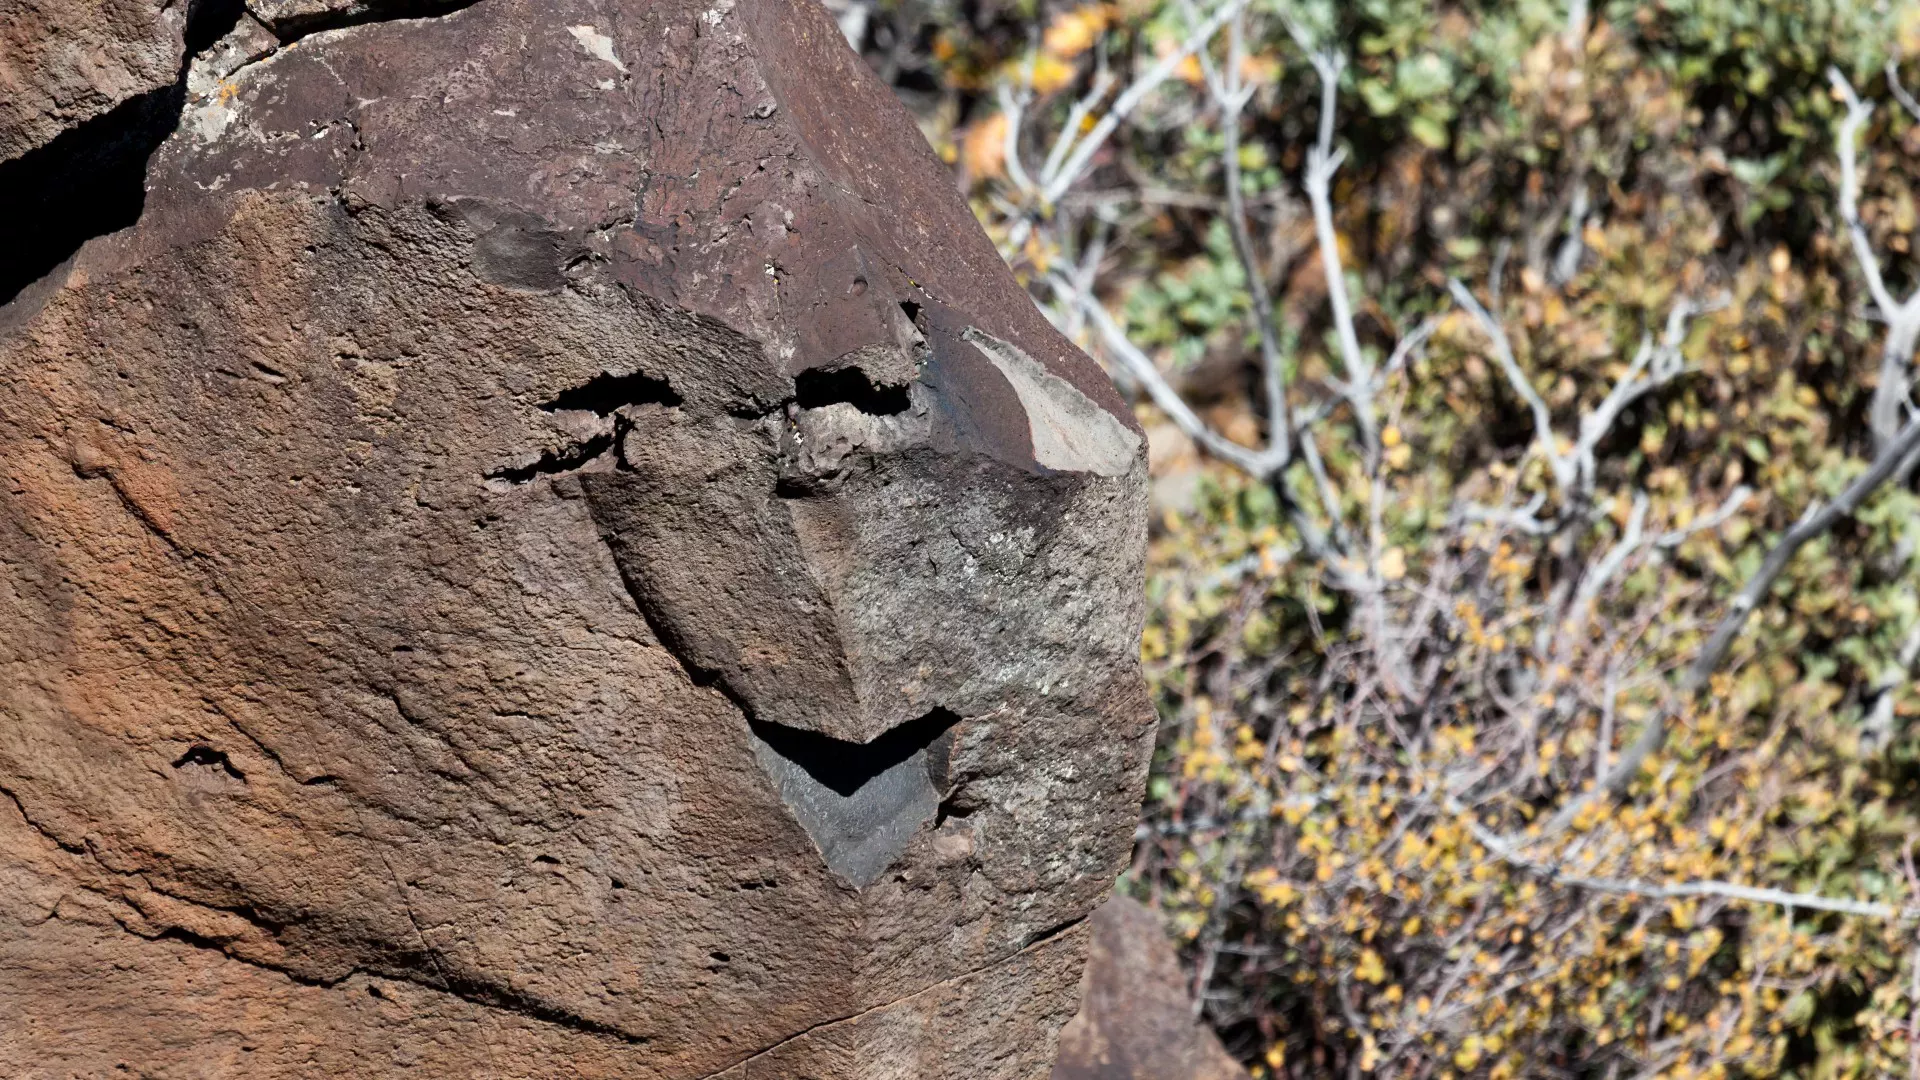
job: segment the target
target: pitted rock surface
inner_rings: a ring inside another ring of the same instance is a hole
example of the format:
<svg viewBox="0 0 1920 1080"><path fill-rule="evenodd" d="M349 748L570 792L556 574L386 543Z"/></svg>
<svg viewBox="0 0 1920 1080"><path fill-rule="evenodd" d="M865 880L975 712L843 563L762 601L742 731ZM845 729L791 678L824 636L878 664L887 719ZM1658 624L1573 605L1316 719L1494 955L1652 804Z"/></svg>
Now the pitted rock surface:
<svg viewBox="0 0 1920 1080"><path fill-rule="evenodd" d="M1075 1006L1087 917L1126 857L1152 733L1137 667L1146 483L1139 429L1096 366L1054 331L1010 277L909 118L809 0L482 0L464 7L294 2L229 8L182 65L159 147L117 159L143 181L128 220L87 225L0 305L0 990L0 1074L13 1075L295 1076L1040 1077Z"/></svg>

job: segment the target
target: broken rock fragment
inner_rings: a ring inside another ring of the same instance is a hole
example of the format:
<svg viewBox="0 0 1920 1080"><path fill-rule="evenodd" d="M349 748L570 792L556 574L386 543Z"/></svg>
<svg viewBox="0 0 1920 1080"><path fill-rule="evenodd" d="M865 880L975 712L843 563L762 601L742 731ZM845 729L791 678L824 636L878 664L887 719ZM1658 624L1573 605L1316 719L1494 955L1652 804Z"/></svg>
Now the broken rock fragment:
<svg viewBox="0 0 1920 1080"><path fill-rule="evenodd" d="M912 123L812 2L485 0L465 6L277 3L200 9L156 145L131 157L140 197L78 229L0 300L0 924L0 1074L327 1075L920 1078L1042 1077L1076 1004L1086 926L1127 852L1152 733L1136 665L1146 472L1138 427L1095 365L1052 330L1004 268Z"/></svg>

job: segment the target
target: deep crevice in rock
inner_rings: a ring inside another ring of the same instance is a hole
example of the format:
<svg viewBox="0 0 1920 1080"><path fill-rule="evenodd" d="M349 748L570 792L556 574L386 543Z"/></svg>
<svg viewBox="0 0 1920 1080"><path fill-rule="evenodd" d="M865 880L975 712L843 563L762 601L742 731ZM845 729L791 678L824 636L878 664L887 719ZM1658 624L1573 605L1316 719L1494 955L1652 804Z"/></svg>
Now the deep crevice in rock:
<svg viewBox="0 0 1920 1080"><path fill-rule="evenodd" d="M132 97L105 113L70 128L43 145L0 165L0 207L6 207L8 224L0 254L0 308L72 257L87 241L133 226L145 210L147 168L152 155L176 128L186 102L186 76L195 58L234 29L246 9L243 0L191 0L188 6L181 68L173 84ZM480 0L405 0L372 9L322 13L271 28L283 45L321 31L368 23L444 16L473 5Z"/></svg>
<svg viewBox="0 0 1920 1080"><path fill-rule="evenodd" d="M194 56L233 29L245 7L240 0L192 0L187 9L182 64L173 84L130 98L107 112L72 127L45 144L0 165L0 206L6 207L10 234L0 255L0 306L7 304L27 286L45 277L89 240L132 226L144 212L146 169L152 154L176 127L185 102L186 75Z"/></svg>
<svg viewBox="0 0 1920 1080"><path fill-rule="evenodd" d="M564 391L539 407L546 412L572 410L587 411L599 416L609 416L622 407L651 404L673 407L681 405L683 399L666 380L652 377L640 372L618 375L604 372L578 386Z"/></svg>
<svg viewBox="0 0 1920 1080"><path fill-rule="evenodd" d="M946 786L953 727L961 717L946 709L937 707L921 717L895 727L864 745L760 720L744 710L755 744L756 757L774 783L781 799L814 842L828 867L858 888L876 881L905 849L913 837L936 816Z"/></svg>
<svg viewBox="0 0 1920 1080"><path fill-rule="evenodd" d="M144 209L146 165L151 154L174 129L184 97L183 87L177 84L131 98L107 112L67 130L49 142L0 165L0 201L8 220L0 257L0 305L4 305L71 257L86 241L134 225Z"/></svg>
<svg viewBox="0 0 1920 1080"><path fill-rule="evenodd" d="M865 371L856 366L828 370L812 369L802 372L794 378L796 403L803 409L819 408L838 403L847 403L866 414L879 416L904 414L910 407L910 399L906 386L873 383Z"/></svg>
<svg viewBox="0 0 1920 1080"><path fill-rule="evenodd" d="M196 0L189 7L183 38L186 58L184 66L189 65L193 59L233 31L246 11L245 0Z"/></svg>
<svg viewBox="0 0 1920 1080"><path fill-rule="evenodd" d="M480 0L376 0L370 4L356 4L341 10L329 10L287 17L276 21L260 20L286 45L317 33L371 23L443 17L475 5Z"/></svg>
<svg viewBox="0 0 1920 1080"><path fill-rule="evenodd" d="M496 469L484 474L484 478L491 481L502 481L516 485L526 484L543 475L556 475L582 468L614 448L623 432L616 428L616 432L594 438L559 451L549 451L529 465Z"/></svg>
<svg viewBox="0 0 1920 1080"><path fill-rule="evenodd" d="M170 926L151 936L134 934L151 941L174 941L196 948L216 953L227 959L281 975L297 984L327 989L338 987L356 974L374 974L434 990L482 1007L519 1014L545 1023L590 1035L613 1039L631 1045L645 1045L652 1040L647 1036L634 1034L613 1025L590 1019L538 999L481 982L454 977L431 980L418 977L412 972L380 972L357 968L336 979L320 979L235 954L226 942L177 926Z"/></svg>

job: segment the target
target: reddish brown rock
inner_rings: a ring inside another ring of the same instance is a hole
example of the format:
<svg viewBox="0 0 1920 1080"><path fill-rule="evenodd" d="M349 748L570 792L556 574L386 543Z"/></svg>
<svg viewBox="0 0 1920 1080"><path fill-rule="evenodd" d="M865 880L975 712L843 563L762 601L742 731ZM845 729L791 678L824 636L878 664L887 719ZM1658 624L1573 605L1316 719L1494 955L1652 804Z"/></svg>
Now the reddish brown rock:
<svg viewBox="0 0 1920 1080"><path fill-rule="evenodd" d="M92 239L0 308L0 972L0 1072L9 1075L424 1075L885 1078L1042 1076L1074 1002L1087 917L1125 856L1151 732L1136 665L1145 475L1139 431L1096 367L1052 330L1008 275L909 120L811 2L486 0L457 11L343 6L282 23L237 12L186 72L179 126L151 158L133 227Z"/></svg>
<svg viewBox="0 0 1920 1080"><path fill-rule="evenodd" d="M1091 917L1091 946L1083 981L1081 1010L1060 1034L1060 1056L1051 1080L1247 1080L1247 1071L1229 1056L1212 1030L1196 1017L1185 974L1159 920L1152 911L1125 896L1114 896Z"/></svg>

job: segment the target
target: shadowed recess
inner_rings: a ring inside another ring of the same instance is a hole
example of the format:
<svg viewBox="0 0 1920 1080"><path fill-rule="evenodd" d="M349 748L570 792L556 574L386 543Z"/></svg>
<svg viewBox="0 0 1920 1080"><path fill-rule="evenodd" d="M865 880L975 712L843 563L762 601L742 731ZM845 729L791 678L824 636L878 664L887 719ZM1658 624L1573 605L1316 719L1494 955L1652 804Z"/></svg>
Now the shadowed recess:
<svg viewBox="0 0 1920 1080"><path fill-rule="evenodd" d="M682 399L666 380L651 377L640 372L621 375L603 373L576 387L564 391L540 407L544 411L551 412L571 410L586 411L602 416L610 415L621 407L632 405L655 404L671 407L682 405Z"/></svg>
<svg viewBox="0 0 1920 1080"><path fill-rule="evenodd" d="M51 141L0 166L0 205L6 208L7 224L0 227L0 306L12 300L22 289L45 276L91 239L129 227L138 220L145 206L145 175L148 158L175 127L183 94L178 86L170 86L128 99L109 111L64 132Z"/></svg>
<svg viewBox="0 0 1920 1080"><path fill-rule="evenodd" d="M817 783L843 797L850 797L879 775L926 749L960 718L948 710L938 708L917 719L892 728L865 745L757 719L749 720L754 734L779 755L798 766Z"/></svg>
<svg viewBox="0 0 1920 1080"><path fill-rule="evenodd" d="M857 366L829 370L812 369L795 376L795 400L802 409L811 409L839 403L851 404L861 412L872 415L895 415L907 411L910 403L906 386L874 385L866 373Z"/></svg>
<svg viewBox="0 0 1920 1080"><path fill-rule="evenodd" d="M828 867L859 888L873 882L888 868L922 826L936 818L946 786L952 729L960 717L946 709L936 709L862 744L749 718L757 758L775 783L780 797L818 847Z"/></svg>

